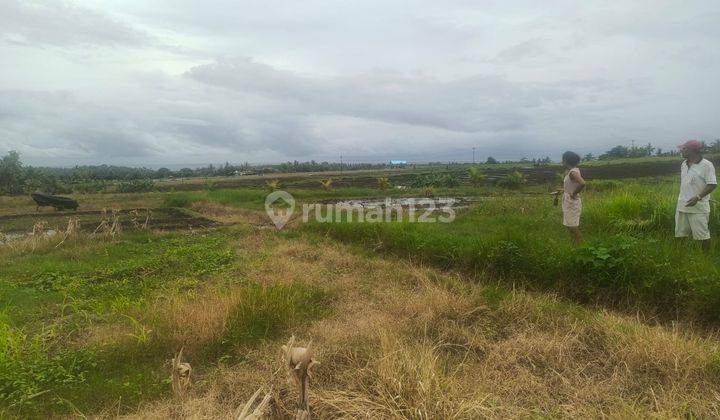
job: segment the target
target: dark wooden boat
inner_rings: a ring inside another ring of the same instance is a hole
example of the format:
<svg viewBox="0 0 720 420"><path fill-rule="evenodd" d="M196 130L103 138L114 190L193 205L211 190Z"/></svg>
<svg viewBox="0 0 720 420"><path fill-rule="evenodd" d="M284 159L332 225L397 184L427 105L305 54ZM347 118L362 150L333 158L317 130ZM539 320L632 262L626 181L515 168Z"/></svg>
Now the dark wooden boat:
<svg viewBox="0 0 720 420"><path fill-rule="evenodd" d="M31 194L32 199L35 201L38 207L44 207L46 206L55 208L56 210L69 209L76 210L79 206L78 202L72 198L60 196L51 195L37 192Z"/></svg>

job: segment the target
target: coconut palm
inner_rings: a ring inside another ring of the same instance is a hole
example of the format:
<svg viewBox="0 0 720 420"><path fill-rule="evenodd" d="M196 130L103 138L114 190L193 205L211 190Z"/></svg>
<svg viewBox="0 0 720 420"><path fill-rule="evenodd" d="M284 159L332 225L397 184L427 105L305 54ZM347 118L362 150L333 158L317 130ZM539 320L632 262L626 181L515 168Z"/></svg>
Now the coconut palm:
<svg viewBox="0 0 720 420"><path fill-rule="evenodd" d="M266 184L268 188L271 192L278 190L280 187L280 182L278 179L274 179L272 180L266 181Z"/></svg>
<svg viewBox="0 0 720 420"><path fill-rule="evenodd" d="M480 169L480 168L474 166L470 168L468 172L470 181L472 185L477 186L481 185L484 181L485 179L485 175Z"/></svg>
<svg viewBox="0 0 720 420"><path fill-rule="evenodd" d="M320 182L324 190L331 190L332 188L333 180L330 178L326 178L328 179L321 180Z"/></svg>
<svg viewBox="0 0 720 420"><path fill-rule="evenodd" d="M389 179L386 177L381 177L377 179L378 188L382 190L386 190L386 189L390 188L391 185Z"/></svg>

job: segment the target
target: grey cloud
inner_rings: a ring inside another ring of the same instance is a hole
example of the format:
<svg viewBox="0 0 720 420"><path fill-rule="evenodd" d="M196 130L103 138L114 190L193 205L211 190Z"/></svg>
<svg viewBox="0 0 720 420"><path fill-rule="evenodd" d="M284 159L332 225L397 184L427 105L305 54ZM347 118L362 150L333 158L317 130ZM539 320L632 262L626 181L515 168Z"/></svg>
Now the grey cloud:
<svg viewBox="0 0 720 420"><path fill-rule="evenodd" d="M537 39L531 39L511 46L499 52L496 57L496 60L503 63L509 63L540 56L548 54L541 40Z"/></svg>
<svg viewBox="0 0 720 420"><path fill-rule="evenodd" d="M573 80L548 83L530 83L512 82L497 76L476 76L443 81L428 77L413 77L394 72L376 72L357 75L321 79L298 75L244 58L195 67L186 75L195 80L241 93L250 93L269 98L291 109L301 109L305 115L333 115L361 118L395 124L405 124L471 134L484 133L498 134L527 130L532 127L535 116L545 109L558 114L573 108L590 110L594 107L624 107L628 105L625 95L632 91L636 102L645 97L641 83L630 81L617 82L600 79L579 81ZM581 111L575 118L583 118Z"/></svg>
<svg viewBox="0 0 720 420"><path fill-rule="evenodd" d="M528 109L557 101L570 99L575 95L572 89L557 85L511 83L497 76L479 76L449 81L443 81L426 77L410 77L392 72L377 72L351 76L322 79L301 76L244 58L194 67L187 76L201 82L241 92L257 94L300 107L309 113L345 115L388 122L432 127L464 132L493 132L526 128L529 121L526 113Z"/></svg>
<svg viewBox="0 0 720 420"><path fill-rule="evenodd" d="M108 17L99 12L89 9L58 1L48 1L34 2L19 0L4 0L0 5L0 38L14 43L35 46L49 45L55 46L92 45L142 45L149 42L149 36L123 23Z"/></svg>
<svg viewBox="0 0 720 420"><path fill-rule="evenodd" d="M31 2L7 0L0 5L0 150L19 149L29 159L63 159L67 162L205 162L223 160L336 159L339 153L371 161L397 155L446 160L476 146L479 152L507 159L528 154L550 154L566 148L597 152L630 138L667 147L685 136L715 138L720 131L716 112L720 90L717 75L720 57L715 45L720 33L714 23L720 9L717 1L665 2L653 9L640 2L584 2L582 7L569 0L551 3L495 2L481 5L469 0L400 2L369 0L344 2L342 7L323 0L309 0L299 4L279 0L207 1L84 0Z"/></svg>
<svg viewBox="0 0 720 420"><path fill-rule="evenodd" d="M83 98L68 92L0 91L0 151L15 148L43 159L58 155L66 159L101 162L184 160L221 159L270 152L279 155L285 153L297 155L316 152L319 140L302 119L295 116L281 116L281 109L270 107L245 113L243 109L233 109L233 102L243 102L243 98L236 94L229 98L214 94L214 89L197 88L192 82L168 78L163 85L155 78L155 84L147 84L144 97L129 91L122 100L99 98Z"/></svg>

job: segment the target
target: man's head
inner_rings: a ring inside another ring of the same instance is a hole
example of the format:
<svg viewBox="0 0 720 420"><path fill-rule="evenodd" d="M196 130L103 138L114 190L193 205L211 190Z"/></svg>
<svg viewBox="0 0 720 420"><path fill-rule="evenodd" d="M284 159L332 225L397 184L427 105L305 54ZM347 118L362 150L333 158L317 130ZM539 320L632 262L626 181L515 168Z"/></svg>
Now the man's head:
<svg viewBox="0 0 720 420"><path fill-rule="evenodd" d="M700 141L696 140L689 140L679 145L678 145L683 157L687 159L696 157L700 156L701 153L704 146Z"/></svg>

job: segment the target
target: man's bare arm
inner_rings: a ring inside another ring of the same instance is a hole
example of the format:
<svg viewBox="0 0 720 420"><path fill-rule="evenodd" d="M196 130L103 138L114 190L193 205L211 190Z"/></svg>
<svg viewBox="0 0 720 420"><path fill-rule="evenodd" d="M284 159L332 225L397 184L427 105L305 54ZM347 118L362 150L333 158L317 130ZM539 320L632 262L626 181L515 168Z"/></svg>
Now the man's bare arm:
<svg viewBox="0 0 720 420"><path fill-rule="evenodd" d="M693 197L686 202L686 206L691 207L697 204L698 201L706 196L710 194L716 189L717 185L715 184L707 184L703 190L700 194L694 197Z"/></svg>

